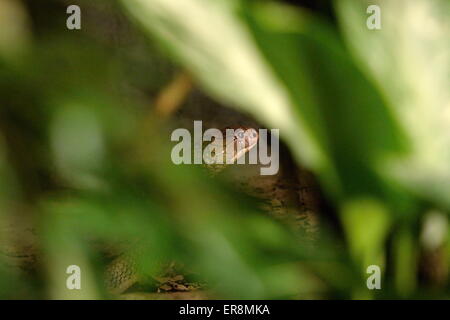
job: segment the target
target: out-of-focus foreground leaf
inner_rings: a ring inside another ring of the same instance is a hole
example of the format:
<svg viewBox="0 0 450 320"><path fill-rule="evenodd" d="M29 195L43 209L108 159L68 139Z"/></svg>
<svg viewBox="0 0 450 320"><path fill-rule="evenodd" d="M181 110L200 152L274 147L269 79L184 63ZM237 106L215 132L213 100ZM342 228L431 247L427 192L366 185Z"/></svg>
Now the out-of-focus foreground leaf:
<svg viewBox="0 0 450 320"><path fill-rule="evenodd" d="M424 197L443 205L450 207L450 82L450 22L448 16L450 9L450 2L445 0L356 1L344 0L335 2L339 16L339 20L346 39L360 66L380 89L388 103L389 108L404 129L410 142L411 151L406 157L393 159L393 163L383 165L379 171L395 177L407 188ZM361 26L365 24L367 17L365 10L370 4L380 6L382 26L380 30L370 30Z"/></svg>
<svg viewBox="0 0 450 320"><path fill-rule="evenodd" d="M29 27L29 19L20 1L12 0L4 0L0 2L0 59L8 59L12 60L23 53L23 49L29 45L30 36Z"/></svg>

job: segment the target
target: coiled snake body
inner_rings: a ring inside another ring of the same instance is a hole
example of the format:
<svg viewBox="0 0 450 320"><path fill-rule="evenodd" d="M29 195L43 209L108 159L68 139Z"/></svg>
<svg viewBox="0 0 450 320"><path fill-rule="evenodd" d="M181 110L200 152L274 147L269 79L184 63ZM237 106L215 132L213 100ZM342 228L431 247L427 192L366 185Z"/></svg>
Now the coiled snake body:
<svg viewBox="0 0 450 320"><path fill-rule="evenodd" d="M244 192L261 199L261 208L277 218L284 220L294 221L303 230L312 235L316 234L316 223L317 203L313 184L310 175L297 168L293 175L292 168L282 168L276 176L262 176L255 174L244 181L240 181L237 185ZM258 130L252 128L242 127L237 127L224 129L222 138L216 138L208 144L205 154L210 156L206 158L206 166L214 175L242 157L255 147L259 140ZM136 270L136 264L132 254L122 253L107 266L105 277L106 285L110 292L116 294L124 292L140 279ZM17 266L22 269L32 269L32 265L36 265L40 254L35 245L38 241L31 239L23 247L17 248L8 247L6 248L0 247L0 252ZM27 226L26 230L11 230L15 234L27 233L33 238L37 237ZM19 237L23 240L27 239L26 234ZM235 166L241 168L246 166Z"/></svg>

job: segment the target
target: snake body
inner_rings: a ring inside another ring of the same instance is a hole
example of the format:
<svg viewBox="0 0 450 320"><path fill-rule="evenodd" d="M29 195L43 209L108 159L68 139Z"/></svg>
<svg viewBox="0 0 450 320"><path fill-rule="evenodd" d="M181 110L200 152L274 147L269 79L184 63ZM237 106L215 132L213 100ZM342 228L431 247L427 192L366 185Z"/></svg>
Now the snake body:
<svg viewBox="0 0 450 320"><path fill-rule="evenodd" d="M215 133L220 133L213 137L210 142L205 144L204 153L205 167L210 171L213 176L235 162L246 154L257 145L260 138L256 129L242 126L236 127L227 127ZM134 260L128 253L124 253L112 261L108 266L105 273L105 281L108 291L114 294L124 292L139 280L138 274Z"/></svg>
<svg viewBox="0 0 450 320"><path fill-rule="evenodd" d="M318 207L316 190L312 175L304 170L297 168L287 167L275 176L263 176L256 174L249 181L244 182L245 186L241 185L235 186L241 191L261 199L261 209L271 214L274 218L282 220L296 229L307 235L307 239L311 240L315 239L317 232L317 217ZM234 127L221 130L222 135L206 145L204 155L208 156L206 167L214 175L231 165L244 156L258 144L259 138L258 132L254 128L242 127ZM136 273L129 270L133 267L130 257L121 256L109 266L107 276L109 290L116 293L122 292L138 280Z"/></svg>
<svg viewBox="0 0 450 320"><path fill-rule="evenodd" d="M257 175L252 178L256 183L248 184L246 192L262 199L262 209L277 217L295 217L301 224L302 229L315 230L315 215L317 208L313 190L310 190L310 180L306 179L304 174L299 175L300 184L287 183L286 176L293 176L292 171L288 169L274 177ZM206 154L210 156L205 167L214 174L236 162L256 146L259 140L258 132L254 128L240 127L222 129L223 137L214 139L206 147ZM136 250L134 254L127 252L118 255L106 268L105 275L106 286L112 294L121 294L140 280L136 267L135 258ZM8 251L8 256L27 257L27 261L19 261L21 266L29 267L36 264L39 254L33 250L24 249L17 252ZM274 183L265 183L270 180ZM6 251L0 248L0 252Z"/></svg>

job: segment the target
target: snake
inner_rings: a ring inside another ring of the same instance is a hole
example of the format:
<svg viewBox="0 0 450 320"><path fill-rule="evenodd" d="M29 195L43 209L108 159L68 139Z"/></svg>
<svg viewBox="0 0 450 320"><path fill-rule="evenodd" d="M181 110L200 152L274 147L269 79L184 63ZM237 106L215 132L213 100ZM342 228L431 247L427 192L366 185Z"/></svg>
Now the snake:
<svg viewBox="0 0 450 320"><path fill-rule="evenodd" d="M205 142L204 151L203 153L205 162L204 167L214 176L229 166L237 162L240 158L244 156L258 144L259 136L257 129L251 127L239 126L230 126L216 131L216 135L211 136L211 142ZM105 274L105 283L108 291L114 294L119 294L125 291L139 281L139 274L136 270L137 267L134 258L128 254L123 254L112 261L107 267Z"/></svg>
<svg viewBox="0 0 450 320"><path fill-rule="evenodd" d="M284 173L272 177L256 175L256 185L262 181L273 181L270 187L262 188L250 184L236 191L243 191L249 195L260 198L261 209L267 212L275 218L283 220L295 229L307 234L308 241L315 239L317 232L317 226L318 200L312 175L308 172L301 168L287 168ZM206 163L204 165L213 177L226 168L230 167L256 147L260 141L260 137L257 128L238 126L224 128L210 143L206 142L203 154ZM109 291L115 293L122 293L140 280L136 273L132 270L137 266L129 256L122 256L115 260L108 266L106 278Z"/></svg>
<svg viewBox="0 0 450 320"><path fill-rule="evenodd" d="M229 165L235 163L257 145L259 140L259 136L258 131L254 128L240 126L238 127L229 127L219 130L221 134L214 137L213 141L204 148L204 161L206 162L205 166L214 173L220 172Z"/></svg>
<svg viewBox="0 0 450 320"><path fill-rule="evenodd" d="M258 176L254 179L271 179L276 182L262 192L252 194L263 199L261 209L275 216L295 216L304 229L314 229L314 217L316 209L314 193L309 191L311 184L308 176L301 172L299 177L300 183L290 185L286 183L286 175L294 176L288 169L285 173L274 178ZM217 136L207 144L204 153L206 162L204 166L213 176L231 166L257 146L260 139L257 128L237 126L235 127L227 127L221 130L221 135ZM115 296L123 293L140 281L140 277L135 260L132 255L139 254L139 250L123 250L117 254L106 267L104 276L106 289ZM36 264L39 253L30 245L18 249L0 248L1 253L5 253L16 262L18 267L29 267ZM261 188L250 185L250 189L256 190ZM39 241L30 240L31 244ZM295 212L291 212L293 207ZM35 237L34 233L30 235Z"/></svg>

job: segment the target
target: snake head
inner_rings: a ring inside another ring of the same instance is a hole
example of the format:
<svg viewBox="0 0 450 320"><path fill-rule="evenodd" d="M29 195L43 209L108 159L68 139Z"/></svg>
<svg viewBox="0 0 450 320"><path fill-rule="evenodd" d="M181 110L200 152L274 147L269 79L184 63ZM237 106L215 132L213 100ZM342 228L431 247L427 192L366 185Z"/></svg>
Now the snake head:
<svg viewBox="0 0 450 320"><path fill-rule="evenodd" d="M257 130L253 129L255 128L251 128L239 127L241 128L234 129L234 140L237 145L238 149L240 146L242 149L246 149L246 153L248 151L257 144L259 136Z"/></svg>
<svg viewBox="0 0 450 320"><path fill-rule="evenodd" d="M252 128L240 127L235 128L230 128L234 131L229 131L233 135L231 141L233 141L234 147L234 154L230 155L233 161L238 159L249 151L258 143L259 135L256 129ZM228 139L228 133L227 136Z"/></svg>
<svg viewBox="0 0 450 320"><path fill-rule="evenodd" d="M233 163L252 149L258 143L259 135L256 129L243 127L228 127L220 131L223 133L214 139L206 148L204 154L204 159L207 164L228 164Z"/></svg>

